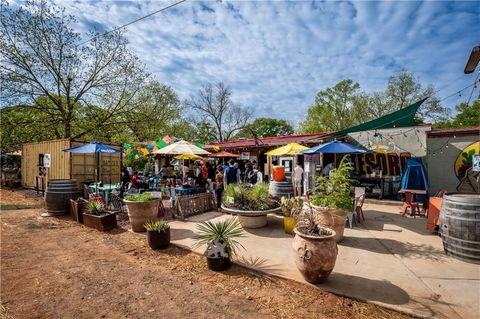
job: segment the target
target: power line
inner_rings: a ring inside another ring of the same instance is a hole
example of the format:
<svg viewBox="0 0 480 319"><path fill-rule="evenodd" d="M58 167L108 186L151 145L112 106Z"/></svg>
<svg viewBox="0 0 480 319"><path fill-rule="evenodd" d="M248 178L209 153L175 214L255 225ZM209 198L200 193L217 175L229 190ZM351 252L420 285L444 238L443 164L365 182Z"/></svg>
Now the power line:
<svg viewBox="0 0 480 319"><path fill-rule="evenodd" d="M461 94L461 92L473 86L475 86L476 82L476 79L475 82L457 91L456 91L453 93L445 97L438 101L441 102L455 95L460 94Z"/></svg>
<svg viewBox="0 0 480 319"><path fill-rule="evenodd" d="M81 45L85 44L99 37L101 37L118 30L126 27L142 20L152 16L156 14L169 9L182 3L188 1L186 0L182 0L162 8L158 10L146 15L139 18L135 20L118 27L106 32L95 36L77 45L77 47Z"/></svg>

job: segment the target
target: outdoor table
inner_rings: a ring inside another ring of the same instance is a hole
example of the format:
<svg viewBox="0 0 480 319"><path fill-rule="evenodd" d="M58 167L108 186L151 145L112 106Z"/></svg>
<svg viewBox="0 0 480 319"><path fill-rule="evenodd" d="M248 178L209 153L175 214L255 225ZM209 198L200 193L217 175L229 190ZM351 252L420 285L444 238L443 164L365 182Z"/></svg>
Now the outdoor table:
<svg viewBox="0 0 480 319"><path fill-rule="evenodd" d="M407 189L402 189L397 192L399 193L408 193L424 195L427 194L427 191L425 190Z"/></svg>
<svg viewBox="0 0 480 319"><path fill-rule="evenodd" d="M120 189L120 185L118 184L104 184L103 186L99 186L96 184L90 184L89 187L91 191L97 194L98 194L99 190L104 198L105 205L109 203L109 194L114 190L119 191Z"/></svg>
<svg viewBox="0 0 480 319"><path fill-rule="evenodd" d="M200 193L205 192L205 189L201 187L190 187L186 188L182 187L176 187L175 189L175 193L180 196L184 196L189 195L196 194Z"/></svg>

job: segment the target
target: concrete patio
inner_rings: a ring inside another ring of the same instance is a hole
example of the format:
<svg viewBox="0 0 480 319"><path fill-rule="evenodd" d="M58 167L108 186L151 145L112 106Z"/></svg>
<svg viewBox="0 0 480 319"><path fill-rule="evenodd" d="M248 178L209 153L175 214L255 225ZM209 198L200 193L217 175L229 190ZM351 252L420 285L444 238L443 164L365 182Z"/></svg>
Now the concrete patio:
<svg viewBox="0 0 480 319"><path fill-rule="evenodd" d="M338 246L339 250L335 269L327 281L317 287L337 294L377 304L400 311L427 318L480 318L480 265L460 261L444 254L441 238L428 232L425 227L426 218L405 218L401 216L399 206L375 204L364 204L364 209L366 221L361 225L345 231L345 238ZM247 236L239 240L246 249L239 252L236 262L266 273L305 282L295 266L291 247L292 237L284 233L282 216L269 215L267 228L246 230ZM190 249L193 243L191 238L199 221L224 219L232 216L214 212L210 212L181 221L172 221L172 243ZM204 247L195 249L199 253L203 253Z"/></svg>

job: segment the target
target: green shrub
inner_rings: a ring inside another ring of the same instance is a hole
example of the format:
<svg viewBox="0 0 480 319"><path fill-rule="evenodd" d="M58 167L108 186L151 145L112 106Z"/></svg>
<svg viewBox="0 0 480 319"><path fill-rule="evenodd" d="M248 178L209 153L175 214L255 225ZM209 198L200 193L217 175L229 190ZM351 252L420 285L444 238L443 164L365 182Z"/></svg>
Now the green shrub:
<svg viewBox="0 0 480 319"><path fill-rule="evenodd" d="M170 228L170 224L169 226L168 222L161 220L154 221L148 220L144 225L147 231L158 231L156 232L164 231L168 230Z"/></svg>
<svg viewBox="0 0 480 319"><path fill-rule="evenodd" d="M141 194L137 194L129 195L125 196L125 200L130 201L137 201L139 202L152 200L152 197L150 193L143 193Z"/></svg>
<svg viewBox="0 0 480 319"><path fill-rule="evenodd" d="M312 198L312 202L314 205L326 207L344 209L349 210L353 209L353 198L350 194L350 188L353 182L350 178L351 173L353 170L353 164L349 161L349 157L347 154L342 160L338 168L332 170L329 178L322 176L317 178L316 185Z"/></svg>
<svg viewBox="0 0 480 319"><path fill-rule="evenodd" d="M264 182L251 187L243 184L229 184L226 189L223 195L223 205L229 208L244 210L266 210L278 207L278 203L269 196L268 188Z"/></svg>

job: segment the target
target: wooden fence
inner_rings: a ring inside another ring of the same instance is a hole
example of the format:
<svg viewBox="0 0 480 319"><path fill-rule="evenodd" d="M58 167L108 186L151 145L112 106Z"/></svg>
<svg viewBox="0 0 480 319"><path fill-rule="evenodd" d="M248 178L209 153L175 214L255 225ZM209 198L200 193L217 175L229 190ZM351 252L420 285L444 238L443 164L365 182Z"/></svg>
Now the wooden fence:
<svg viewBox="0 0 480 319"><path fill-rule="evenodd" d="M212 193L201 193L203 194L198 194L182 196L176 196L175 205L175 217L183 219L187 218L187 217L203 213L211 210L214 206L214 199Z"/></svg>

